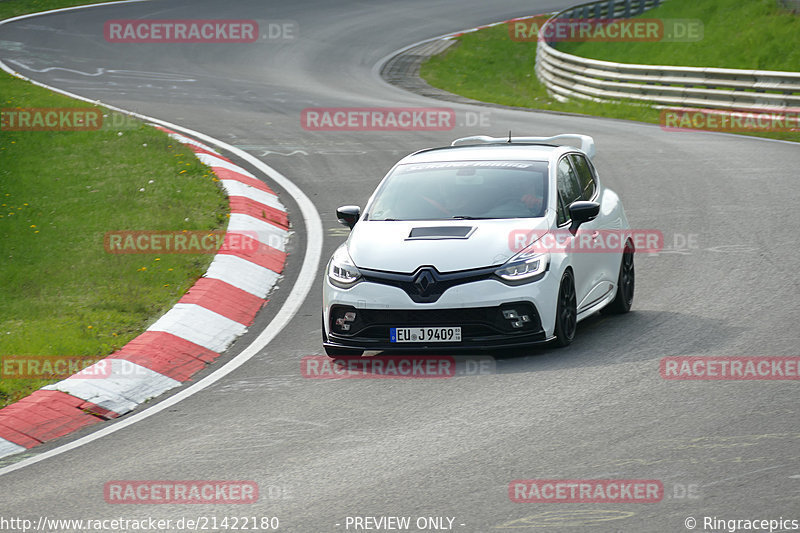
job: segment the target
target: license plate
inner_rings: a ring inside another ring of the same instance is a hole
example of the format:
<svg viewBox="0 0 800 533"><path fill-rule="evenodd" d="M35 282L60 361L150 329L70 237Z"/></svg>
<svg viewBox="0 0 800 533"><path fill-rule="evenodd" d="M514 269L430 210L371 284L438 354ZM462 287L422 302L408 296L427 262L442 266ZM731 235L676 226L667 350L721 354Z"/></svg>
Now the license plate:
<svg viewBox="0 0 800 533"><path fill-rule="evenodd" d="M418 343L441 342L461 342L461 327L415 327L413 328L390 328L390 342L395 343Z"/></svg>

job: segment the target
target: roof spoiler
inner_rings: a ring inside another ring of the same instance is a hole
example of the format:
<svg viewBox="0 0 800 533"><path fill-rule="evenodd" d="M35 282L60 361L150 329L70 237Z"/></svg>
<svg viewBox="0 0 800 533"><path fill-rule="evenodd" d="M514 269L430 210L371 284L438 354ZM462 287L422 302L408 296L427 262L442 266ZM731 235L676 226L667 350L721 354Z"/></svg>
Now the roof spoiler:
<svg viewBox="0 0 800 533"><path fill-rule="evenodd" d="M550 137L491 137L483 135L460 138L453 141L450 146L470 144L499 144L522 143L551 144L570 144L564 141L578 142L582 151L592 160L596 152L593 138L591 136L579 134L560 134Z"/></svg>

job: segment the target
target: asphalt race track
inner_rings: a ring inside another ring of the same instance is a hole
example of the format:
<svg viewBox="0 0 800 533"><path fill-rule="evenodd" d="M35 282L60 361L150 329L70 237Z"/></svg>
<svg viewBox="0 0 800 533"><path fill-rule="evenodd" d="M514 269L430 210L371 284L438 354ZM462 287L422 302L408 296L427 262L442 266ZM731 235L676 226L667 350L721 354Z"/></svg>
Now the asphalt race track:
<svg viewBox="0 0 800 533"><path fill-rule="evenodd" d="M797 381L678 381L661 379L658 362L666 356L798 356L800 305L797 190L800 150L796 144L719 134L666 132L656 125L439 102L388 85L374 72L377 63L397 49L444 33L570 5L570 1L375 1L155 0L70 11L20 21L0 27L0 59L24 75L48 85L199 131L247 151L288 177L312 200L323 221L324 243L317 281L290 323L255 357L211 386L146 419L64 453L0 476L0 517L84 519L255 516L279 517L281 532L354 532L353 517L411 517L412 532L418 517L450 517L453 531L687 531L686 517L718 519L800 519L800 407ZM301 377L300 358L323 353L320 340L321 285L325 261L347 235L333 213L340 204L364 204L380 178L402 155L473 134L504 135L510 129L521 136L577 132L595 137L600 178L621 196L632 227L663 231L665 251L636 255L637 290L632 314L610 318L598 315L580 323L575 343L565 349L536 348L520 354L496 354L495 372L427 380L314 380ZM105 42L102 26L107 19L285 19L298 23L295 40L237 44L126 44ZM114 505L104 501L104 484L114 480L252 480L260 486L260 500L250 505ZM452 131L332 132L303 130L300 111L309 107L453 107L458 124ZM657 503L515 503L509 499L509 482L518 479L618 479L661 480L665 496ZM275 317L297 278L308 233L293 198L278 188L293 225L285 276L251 329L205 376L244 349ZM3 460L7 466L122 421L123 417ZM163 400L164 396L140 407L139 412Z"/></svg>

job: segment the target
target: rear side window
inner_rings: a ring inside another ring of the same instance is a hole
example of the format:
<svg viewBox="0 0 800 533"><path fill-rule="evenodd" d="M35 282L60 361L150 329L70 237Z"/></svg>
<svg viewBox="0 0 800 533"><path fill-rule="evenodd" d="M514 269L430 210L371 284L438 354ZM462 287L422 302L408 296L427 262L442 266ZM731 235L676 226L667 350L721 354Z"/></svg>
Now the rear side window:
<svg viewBox="0 0 800 533"><path fill-rule="evenodd" d="M575 201L582 199L582 191L578 179L574 170L566 157L564 157L558 162L557 181L558 191L565 208Z"/></svg>
<svg viewBox="0 0 800 533"><path fill-rule="evenodd" d="M592 169L585 156L578 154L570 154L569 158L572 162L577 175L582 193L582 198L585 200L591 200L595 194L596 188L596 184Z"/></svg>

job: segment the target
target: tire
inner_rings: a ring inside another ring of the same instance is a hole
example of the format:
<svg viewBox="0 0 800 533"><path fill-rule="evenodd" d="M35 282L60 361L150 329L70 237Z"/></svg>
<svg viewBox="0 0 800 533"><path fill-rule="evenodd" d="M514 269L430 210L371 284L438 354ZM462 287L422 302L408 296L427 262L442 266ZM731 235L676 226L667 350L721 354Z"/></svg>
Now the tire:
<svg viewBox="0 0 800 533"><path fill-rule="evenodd" d="M573 274L570 270L567 270L562 277L559 289L555 326L555 342L556 346L563 347L568 346L573 340L575 335L577 324L577 306Z"/></svg>
<svg viewBox="0 0 800 533"><path fill-rule="evenodd" d="M621 262L617 285L617 291L614 300L600 311L604 314L623 314L629 312L633 301L635 285L634 250L630 241L626 243Z"/></svg>

